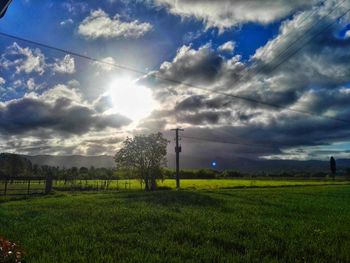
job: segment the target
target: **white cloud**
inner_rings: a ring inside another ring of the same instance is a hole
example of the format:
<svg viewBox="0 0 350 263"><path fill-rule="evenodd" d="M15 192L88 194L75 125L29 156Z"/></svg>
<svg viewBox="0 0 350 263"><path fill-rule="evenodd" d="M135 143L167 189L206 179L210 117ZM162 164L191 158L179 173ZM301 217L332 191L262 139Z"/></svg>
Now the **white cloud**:
<svg viewBox="0 0 350 263"><path fill-rule="evenodd" d="M70 13L74 15L79 14L88 10L88 5L87 3L75 0L69 0L71 1L66 1L62 3L63 8L64 8Z"/></svg>
<svg viewBox="0 0 350 263"><path fill-rule="evenodd" d="M345 34L345 38L350 38L350 30L348 30Z"/></svg>
<svg viewBox="0 0 350 263"><path fill-rule="evenodd" d="M16 80L12 83L14 88L17 88L23 85L23 84L22 80L18 79Z"/></svg>
<svg viewBox="0 0 350 263"><path fill-rule="evenodd" d="M139 38L143 36L148 32L152 30L152 25L148 23L142 23L136 20L129 22L121 21L120 17L117 15L111 18L103 10L99 9L91 12L89 16L84 19L78 28L78 33L83 36L89 39L95 39L102 38L106 39L117 38Z"/></svg>
<svg viewBox="0 0 350 263"><path fill-rule="evenodd" d="M40 90L41 90L45 87L45 83L41 83L41 84L36 83L34 78L29 78L26 82L26 84L25 82L27 88L29 92L35 92L33 91L38 92Z"/></svg>
<svg viewBox="0 0 350 263"><path fill-rule="evenodd" d="M38 49L30 49L29 47L23 48L15 42L9 47L8 46L6 53L2 55L1 64L4 68L8 68L14 65L16 69L16 73L20 73L24 72L28 74L35 72L41 75L45 72L46 63L45 62L45 57L43 53ZM12 60L7 59L5 55L12 55L19 56L19 58Z"/></svg>
<svg viewBox="0 0 350 263"><path fill-rule="evenodd" d="M100 60L104 63L98 62L94 62L95 65L99 68L105 71L111 71L116 68L112 65L115 64L116 64L116 62L114 58L110 57L106 57Z"/></svg>
<svg viewBox="0 0 350 263"><path fill-rule="evenodd" d="M35 79L32 78L28 79L26 84L27 84L28 91L29 90L34 90L36 85L34 80Z"/></svg>
<svg viewBox="0 0 350 263"><path fill-rule="evenodd" d="M69 19L64 20L60 22L60 26L64 27L65 26L72 25L74 23L73 19L69 18Z"/></svg>
<svg viewBox="0 0 350 263"><path fill-rule="evenodd" d="M228 28L242 23L253 22L264 24L267 24L287 16L297 9L309 6L319 0L296 0L292 1L288 0L224 0L217 1L209 0L155 0L155 3L159 5L164 6L172 13L184 17L194 17L204 21L207 27L217 27L221 29Z"/></svg>
<svg viewBox="0 0 350 263"><path fill-rule="evenodd" d="M233 52L235 48L235 42L231 41L229 41L220 46L218 48L219 51L233 53Z"/></svg>
<svg viewBox="0 0 350 263"><path fill-rule="evenodd" d="M64 84L59 84L39 95L35 95L47 102L52 102L57 100L60 98L66 98L75 103L76 104L84 105L85 103L82 98L82 95L80 91L75 88L69 86Z"/></svg>
<svg viewBox="0 0 350 263"><path fill-rule="evenodd" d="M67 55L61 60L56 59L56 63L53 64L53 71L56 72L60 73L71 74L75 73L75 61L73 57L69 55Z"/></svg>
<svg viewBox="0 0 350 263"><path fill-rule="evenodd" d="M306 36L301 39L303 44L307 36L319 31L324 25L318 21L333 8L331 1L316 10L310 10L298 13L281 25L279 34L260 49L256 53L247 63L242 62L239 56L229 59L221 56L219 50L214 50L209 44L196 49L191 46L182 46L172 61L163 63L158 71L152 72L141 81L152 89L156 99L162 102L163 110L154 113L147 121L148 125L162 121L162 127L168 128L176 125L186 128L187 133L210 138L234 138L238 141L260 144L266 142L277 146L259 153L258 148L240 149L240 156L285 156L289 149L314 145L330 144L350 139L347 124L325 118L293 112L285 108L312 112L316 115L325 115L346 120L350 112L349 105L350 93L348 88L344 88L350 82L349 47L348 39L337 39L337 33L350 22L348 17L310 41L297 52L294 51L300 47L300 41L289 51L294 54L277 67L274 66L282 60L280 54L300 36ZM191 87L191 85L232 94L236 99L213 93L208 93ZM272 105L281 105L282 108L269 107L238 98L241 97L264 102ZM344 11L339 9L324 21L327 25ZM302 158L318 158L319 156L306 155ZM309 32L309 25L319 25ZM173 82L165 81L165 79L176 80ZM152 129L147 125L145 129ZM199 152L194 149L194 154Z"/></svg>
<svg viewBox="0 0 350 263"><path fill-rule="evenodd" d="M43 75L46 71L48 69L55 73L67 74L71 74L75 73L75 62L74 58L70 55L66 55L61 59L54 59L54 63L47 62L47 59L40 49L32 49L28 47L22 47L15 42L11 46L7 47L6 51L1 55L0 62L0 67L1 67L17 74L23 73L30 74L36 73L39 75Z"/></svg>
<svg viewBox="0 0 350 263"><path fill-rule="evenodd" d="M6 82L6 80L4 78L0 77L0 85L4 85Z"/></svg>

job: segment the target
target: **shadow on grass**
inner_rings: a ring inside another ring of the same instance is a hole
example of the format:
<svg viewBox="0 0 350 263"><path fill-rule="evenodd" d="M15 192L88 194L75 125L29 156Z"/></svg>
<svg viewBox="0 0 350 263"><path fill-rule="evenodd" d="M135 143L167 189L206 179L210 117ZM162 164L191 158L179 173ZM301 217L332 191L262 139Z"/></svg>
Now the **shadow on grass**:
<svg viewBox="0 0 350 263"><path fill-rule="evenodd" d="M169 206L186 206L209 207L217 207L222 205L222 201L211 197L205 194L197 192L181 191L174 191L170 191L144 192L137 192L130 194L125 195L126 200L132 202L142 202L151 203L156 205Z"/></svg>
<svg viewBox="0 0 350 263"><path fill-rule="evenodd" d="M332 186L343 186L350 185L350 183L346 183L348 182L344 183L335 183L315 184L299 184L279 185L256 185L236 186L231 186L216 188L219 189L225 190L242 189L260 189L279 188L296 188L313 187Z"/></svg>

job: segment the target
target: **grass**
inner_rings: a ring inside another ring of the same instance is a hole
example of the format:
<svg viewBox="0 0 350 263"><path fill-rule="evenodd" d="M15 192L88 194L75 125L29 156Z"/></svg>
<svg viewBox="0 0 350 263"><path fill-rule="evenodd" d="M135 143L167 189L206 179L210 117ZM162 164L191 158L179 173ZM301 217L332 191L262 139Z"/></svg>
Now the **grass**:
<svg viewBox="0 0 350 263"><path fill-rule="evenodd" d="M12 240L19 242L28 253L28 262L350 262L350 185L338 186L273 188L193 190L175 191L161 191L153 193L135 192L108 192L77 194L60 193L45 197L0 203L0 233Z"/></svg>
<svg viewBox="0 0 350 263"><path fill-rule="evenodd" d="M335 180L337 181L329 180L312 180L292 179L288 180L282 179L221 179L183 179L181 182L181 188L186 189L212 189L235 188L264 187L298 186L315 185L343 184L347 184L350 182ZM89 187L98 189L104 184L104 180L78 180L74 181L68 181L65 185L63 181L56 181L54 184L55 189L60 190L65 189L80 188L80 187L84 188ZM141 185L139 180L112 180L108 189L121 190L129 189L136 190L141 190ZM176 189L176 183L174 179L166 179L166 180L158 182L158 186L164 188L169 188Z"/></svg>

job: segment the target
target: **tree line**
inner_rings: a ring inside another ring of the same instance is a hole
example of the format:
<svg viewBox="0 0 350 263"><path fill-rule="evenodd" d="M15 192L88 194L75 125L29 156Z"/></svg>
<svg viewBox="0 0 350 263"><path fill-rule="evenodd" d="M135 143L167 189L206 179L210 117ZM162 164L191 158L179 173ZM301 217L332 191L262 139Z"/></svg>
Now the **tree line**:
<svg viewBox="0 0 350 263"><path fill-rule="evenodd" d="M171 179L175 179L175 170L166 168L166 152L168 142L161 133L147 135L139 135L132 138L128 138L123 142L122 146L117 152L114 158L116 163L116 168L75 167L67 168L54 167L45 165L41 166L32 163L24 157L19 155L4 153L0 154L0 177L13 178L26 176L41 177L50 177L57 180L62 180L65 184L69 181L80 180L94 180L98 179L108 181L122 179L138 179L145 187L146 191L157 189L157 180ZM249 174L234 170L219 171L212 169L201 169L195 170L188 169L180 171L181 179L212 179L253 177L310 178L315 177L320 178L329 176L328 172L318 173L308 173L288 172L284 171L280 173L265 173ZM331 156L330 163L331 176L334 178L336 173L336 160ZM346 177L350 180L350 168L346 172Z"/></svg>

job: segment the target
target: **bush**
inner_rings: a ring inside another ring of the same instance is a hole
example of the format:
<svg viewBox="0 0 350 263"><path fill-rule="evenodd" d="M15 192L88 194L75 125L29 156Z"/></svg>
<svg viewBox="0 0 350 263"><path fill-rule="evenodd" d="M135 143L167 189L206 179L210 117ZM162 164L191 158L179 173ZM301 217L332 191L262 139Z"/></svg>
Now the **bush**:
<svg viewBox="0 0 350 263"><path fill-rule="evenodd" d="M218 171L210 169L198 169L200 170L194 169L182 169L184 170L180 170L180 178L183 179L214 179L219 177L220 173ZM176 175L176 173L174 169L162 169L163 178L166 179L174 179Z"/></svg>
<svg viewBox="0 0 350 263"><path fill-rule="evenodd" d="M232 170L226 170L220 174L220 177L225 178L236 178L243 177L244 175L238 171Z"/></svg>

